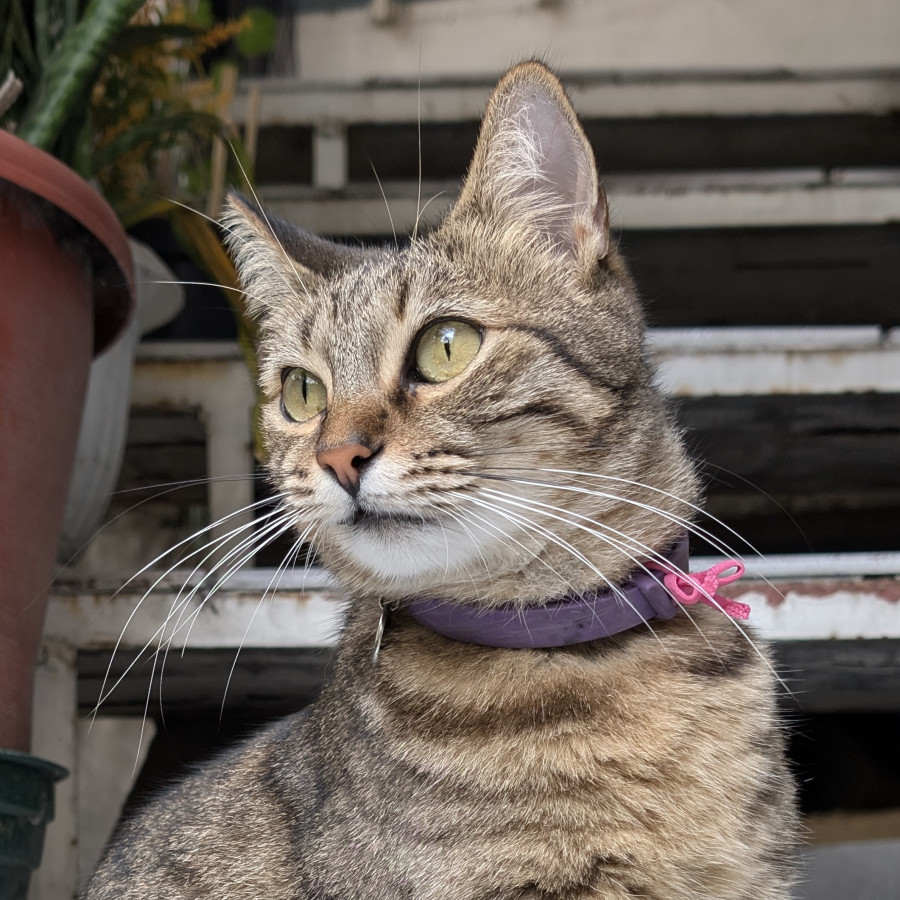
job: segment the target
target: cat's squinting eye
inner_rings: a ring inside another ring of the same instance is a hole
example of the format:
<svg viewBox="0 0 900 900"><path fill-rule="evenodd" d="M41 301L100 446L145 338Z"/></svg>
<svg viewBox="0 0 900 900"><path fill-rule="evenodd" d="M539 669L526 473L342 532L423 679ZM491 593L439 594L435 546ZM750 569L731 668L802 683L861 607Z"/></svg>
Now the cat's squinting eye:
<svg viewBox="0 0 900 900"><path fill-rule="evenodd" d="M288 418L296 422L306 421L314 417L325 408L327 399L325 386L318 378L306 369L298 367L289 369L283 378L282 393L282 407L285 414Z"/></svg>
<svg viewBox="0 0 900 900"><path fill-rule="evenodd" d="M419 337L415 347L415 364L418 373L424 381L435 383L445 382L455 377L467 368L479 351L482 341L481 333L473 326L463 321L444 320L431 325Z"/></svg>

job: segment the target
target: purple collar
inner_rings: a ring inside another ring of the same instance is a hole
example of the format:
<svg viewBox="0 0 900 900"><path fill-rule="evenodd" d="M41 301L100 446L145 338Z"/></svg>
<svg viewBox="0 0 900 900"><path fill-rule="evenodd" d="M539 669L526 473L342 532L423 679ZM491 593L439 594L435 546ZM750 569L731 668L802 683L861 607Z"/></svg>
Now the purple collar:
<svg viewBox="0 0 900 900"><path fill-rule="evenodd" d="M522 609L507 605L485 610L436 599L418 599L409 604L407 610L416 621L437 634L463 642L486 646L508 648L545 648L565 646L611 636L655 619L671 619L680 608L663 582L668 572L687 573L689 561L688 539L685 534L664 557L670 566L640 569L622 586L575 596L569 595L542 605Z"/></svg>

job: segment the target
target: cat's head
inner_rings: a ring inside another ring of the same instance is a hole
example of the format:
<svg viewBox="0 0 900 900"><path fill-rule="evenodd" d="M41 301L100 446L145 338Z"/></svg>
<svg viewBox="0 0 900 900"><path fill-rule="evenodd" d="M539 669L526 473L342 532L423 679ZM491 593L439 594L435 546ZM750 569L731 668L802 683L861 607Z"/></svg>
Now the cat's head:
<svg viewBox="0 0 900 900"><path fill-rule="evenodd" d="M459 200L440 228L401 250L337 246L270 217L242 199L232 198L224 220L250 308L260 319L260 360L264 431L272 473L297 521L336 575L358 589L401 598L425 594L494 604L518 598L530 602L622 579L636 562L675 539L696 491L691 467L654 386L644 352L642 314L627 272L610 245L607 207L590 146L559 81L540 63L524 63L505 74L490 98L471 167Z"/></svg>

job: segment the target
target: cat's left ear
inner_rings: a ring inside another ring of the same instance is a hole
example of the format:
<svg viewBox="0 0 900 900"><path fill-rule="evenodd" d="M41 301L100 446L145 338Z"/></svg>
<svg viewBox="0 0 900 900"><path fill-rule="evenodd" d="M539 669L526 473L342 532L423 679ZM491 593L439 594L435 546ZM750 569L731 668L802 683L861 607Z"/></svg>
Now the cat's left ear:
<svg viewBox="0 0 900 900"><path fill-rule="evenodd" d="M609 226L607 201L599 182L594 155L575 112L558 79L540 62L527 62L512 68L499 82L489 100L472 163L461 196L451 216L483 215L503 226L535 235L553 252L570 257L589 268L609 252Z"/></svg>
<svg viewBox="0 0 900 900"><path fill-rule="evenodd" d="M247 297L247 311L254 316L262 316L268 311L274 298L284 297L286 289L299 288L304 296L311 296L319 284L339 271L358 264L366 254L365 249L338 244L318 237L297 226L267 214L258 206L236 192L230 192L227 198L221 222L226 232L225 243L234 261Z"/></svg>

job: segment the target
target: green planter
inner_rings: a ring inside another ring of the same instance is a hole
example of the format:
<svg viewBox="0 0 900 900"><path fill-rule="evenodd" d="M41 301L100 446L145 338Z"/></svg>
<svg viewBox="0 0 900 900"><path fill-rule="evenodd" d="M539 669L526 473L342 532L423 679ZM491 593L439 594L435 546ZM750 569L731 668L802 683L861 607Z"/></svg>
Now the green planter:
<svg viewBox="0 0 900 900"><path fill-rule="evenodd" d="M69 774L63 767L27 754L8 750L0 750L0 900L25 900L32 871L40 864L46 825L54 816L54 783Z"/></svg>

